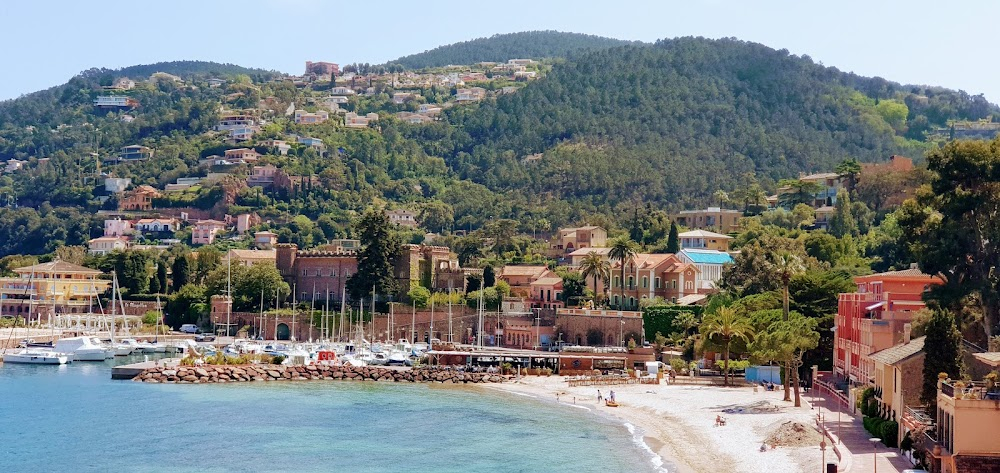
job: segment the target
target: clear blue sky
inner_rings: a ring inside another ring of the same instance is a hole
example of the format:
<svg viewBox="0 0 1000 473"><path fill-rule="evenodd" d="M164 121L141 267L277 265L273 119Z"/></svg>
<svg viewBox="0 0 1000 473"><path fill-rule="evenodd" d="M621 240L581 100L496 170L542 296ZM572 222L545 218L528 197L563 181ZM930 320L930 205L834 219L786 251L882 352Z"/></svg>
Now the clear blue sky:
<svg viewBox="0 0 1000 473"><path fill-rule="evenodd" d="M877 75L896 82L938 85L986 95L993 102L1000 101L994 22L1000 13L1000 2L882 1L737 1L703 0L675 1L507 0L492 2L430 0L420 1L351 2L312 0L181 0L159 1L13 0L0 3L2 55L5 74L0 82L0 100L61 84L80 71L93 67L118 67L182 59L210 60L301 74L306 60L379 63L442 45L498 33L550 29L645 41L678 36L734 37L809 56L821 63L868 76Z"/></svg>

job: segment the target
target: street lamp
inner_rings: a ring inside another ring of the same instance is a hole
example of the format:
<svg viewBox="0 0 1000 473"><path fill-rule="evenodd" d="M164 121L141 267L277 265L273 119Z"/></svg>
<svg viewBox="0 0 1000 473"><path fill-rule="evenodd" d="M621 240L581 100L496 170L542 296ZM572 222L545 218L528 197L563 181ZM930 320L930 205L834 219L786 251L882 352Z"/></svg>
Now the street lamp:
<svg viewBox="0 0 1000 473"><path fill-rule="evenodd" d="M881 439L873 437L868 439L872 443L873 447L873 473L877 473L877 446Z"/></svg>
<svg viewBox="0 0 1000 473"><path fill-rule="evenodd" d="M539 311L539 315L535 317L536 325L536 338L535 340L536 344L536 349L540 349L540 313Z"/></svg>
<svg viewBox="0 0 1000 473"><path fill-rule="evenodd" d="M825 438L823 439L822 439L819 446L822 453L821 473L825 473L826 469L825 453L826 447L826 445Z"/></svg>
<svg viewBox="0 0 1000 473"><path fill-rule="evenodd" d="M622 316L620 316L620 334L619 339L621 346L625 346L625 344L623 338L623 330L625 323Z"/></svg>

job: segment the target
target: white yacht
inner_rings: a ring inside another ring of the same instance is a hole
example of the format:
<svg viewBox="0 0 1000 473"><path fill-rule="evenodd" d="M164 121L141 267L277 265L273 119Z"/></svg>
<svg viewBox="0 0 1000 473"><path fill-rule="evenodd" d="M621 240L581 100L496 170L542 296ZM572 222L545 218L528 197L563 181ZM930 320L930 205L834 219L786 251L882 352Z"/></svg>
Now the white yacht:
<svg viewBox="0 0 1000 473"><path fill-rule="evenodd" d="M122 340L114 346L115 350L115 356L127 356L133 353L139 351L139 344L135 339L127 338Z"/></svg>
<svg viewBox="0 0 1000 473"><path fill-rule="evenodd" d="M72 361L72 357L64 353L60 353L50 350L35 348L27 348L23 349L19 349L8 352L3 355L3 360L5 363L36 364L42 364L59 365L68 363Z"/></svg>
<svg viewBox="0 0 1000 473"><path fill-rule="evenodd" d="M109 357L109 350L98 344L94 343L94 339L90 337L71 337L57 340L53 347L56 352L64 353L72 357L72 361L103 361Z"/></svg>

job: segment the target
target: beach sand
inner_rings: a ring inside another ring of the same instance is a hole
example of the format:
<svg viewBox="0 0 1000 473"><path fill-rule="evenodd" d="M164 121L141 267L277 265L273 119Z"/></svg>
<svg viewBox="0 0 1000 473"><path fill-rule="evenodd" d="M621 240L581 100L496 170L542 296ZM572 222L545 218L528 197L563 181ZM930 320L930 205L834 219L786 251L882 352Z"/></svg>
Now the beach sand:
<svg viewBox="0 0 1000 473"><path fill-rule="evenodd" d="M798 447L782 446L762 452L758 451L765 438L784 422L795 421L813 430L815 423L810 409L804 401L803 407L794 408L792 403L782 401L783 392L759 389L756 394L751 387L724 387L693 385L635 385L568 387L565 377L525 377L517 382L492 385L486 387L534 397L542 401L555 402L557 393L561 404L573 404L575 399L576 407L586 407L596 415L606 415L633 426L649 448L666 463L665 468L672 473L744 472L748 473L814 471L821 466L821 454L818 444ZM764 400L779 408L776 412L723 414L722 409L734 406L744 406ZM613 389L620 407L607 407L597 402L598 388L605 397ZM716 415L722 415L726 420L726 426L715 426ZM827 449L827 460L836 462L832 450Z"/></svg>

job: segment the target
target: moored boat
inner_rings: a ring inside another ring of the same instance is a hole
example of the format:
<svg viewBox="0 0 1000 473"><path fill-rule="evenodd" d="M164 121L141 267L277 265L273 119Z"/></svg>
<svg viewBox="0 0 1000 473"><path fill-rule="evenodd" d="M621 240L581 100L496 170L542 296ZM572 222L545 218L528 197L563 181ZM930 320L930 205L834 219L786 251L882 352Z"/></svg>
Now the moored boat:
<svg viewBox="0 0 1000 473"><path fill-rule="evenodd" d="M48 350L33 348L26 348L24 349L17 349L3 354L3 361L6 363L31 364L40 364L59 365L68 363L73 360L68 354Z"/></svg>

